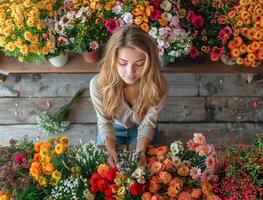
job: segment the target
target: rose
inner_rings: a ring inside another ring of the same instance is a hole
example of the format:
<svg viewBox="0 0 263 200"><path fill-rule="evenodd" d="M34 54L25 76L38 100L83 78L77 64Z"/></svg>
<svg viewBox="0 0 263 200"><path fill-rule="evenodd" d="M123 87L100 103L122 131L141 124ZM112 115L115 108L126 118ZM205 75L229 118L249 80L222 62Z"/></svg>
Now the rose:
<svg viewBox="0 0 263 200"><path fill-rule="evenodd" d="M151 193L155 193L158 192L158 191L161 187L161 185L155 181L154 180L150 180L149 189L149 190Z"/></svg>
<svg viewBox="0 0 263 200"><path fill-rule="evenodd" d="M163 166L161 162L156 161L156 162L153 163L150 169L151 172L155 174L158 174L163 168Z"/></svg>
<svg viewBox="0 0 263 200"><path fill-rule="evenodd" d="M166 155L167 151L168 153L168 147L166 146L160 146L162 147L158 147L156 151L157 156L160 155L158 156L162 156Z"/></svg>
<svg viewBox="0 0 263 200"><path fill-rule="evenodd" d="M190 172L189 168L186 166L185 165L181 166L178 170L178 174L181 176L188 176Z"/></svg>
<svg viewBox="0 0 263 200"><path fill-rule="evenodd" d="M93 173L90 179L90 184L93 185L100 179L103 178L96 172L94 173Z"/></svg>
<svg viewBox="0 0 263 200"><path fill-rule="evenodd" d="M159 175L160 180L165 184L167 184L171 181L172 177L172 176L169 172L163 171L161 171Z"/></svg>
<svg viewBox="0 0 263 200"><path fill-rule="evenodd" d="M151 200L152 196L150 192L145 192L144 194L143 192L143 196L142 194L141 200Z"/></svg>
<svg viewBox="0 0 263 200"><path fill-rule="evenodd" d="M191 195L187 192L181 192L178 197L178 200L191 200Z"/></svg>
<svg viewBox="0 0 263 200"><path fill-rule="evenodd" d="M142 185L137 182L133 182L129 187L129 189L130 193L134 196L136 196L140 194L142 194L143 190L143 189Z"/></svg>
<svg viewBox="0 0 263 200"><path fill-rule="evenodd" d="M191 193L191 197L194 199L199 199L200 198L202 194L201 189L197 188L193 189L193 191Z"/></svg>
<svg viewBox="0 0 263 200"><path fill-rule="evenodd" d="M116 172L119 170L116 168L110 168L105 174L105 178L110 181L113 182L116 176Z"/></svg>

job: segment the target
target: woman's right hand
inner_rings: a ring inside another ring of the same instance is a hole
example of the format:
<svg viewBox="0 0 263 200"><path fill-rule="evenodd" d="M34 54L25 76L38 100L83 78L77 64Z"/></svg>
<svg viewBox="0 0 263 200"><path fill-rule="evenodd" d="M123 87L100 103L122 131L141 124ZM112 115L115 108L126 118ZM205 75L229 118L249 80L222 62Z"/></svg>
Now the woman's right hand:
<svg viewBox="0 0 263 200"><path fill-rule="evenodd" d="M117 167L118 163L119 163L118 158L118 157L115 146L115 140L114 140L110 138L106 138L105 141L105 145L107 150L109 154L109 156L106 164L111 167L113 167L111 168Z"/></svg>

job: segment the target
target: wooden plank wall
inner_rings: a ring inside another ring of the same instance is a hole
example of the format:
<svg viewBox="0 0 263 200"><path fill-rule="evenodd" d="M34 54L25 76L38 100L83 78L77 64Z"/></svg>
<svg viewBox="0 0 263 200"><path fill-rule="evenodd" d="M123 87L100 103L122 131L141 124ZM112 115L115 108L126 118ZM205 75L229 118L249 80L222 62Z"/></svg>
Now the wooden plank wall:
<svg viewBox="0 0 263 200"><path fill-rule="evenodd" d="M191 138L194 132L200 132L206 135L208 142L214 143L218 146L229 145L235 145L240 143L251 144L258 132L263 138L263 83L257 83L248 84L245 82L247 74L210 74L164 73L169 83L169 96L166 105L161 113L158 127L159 131L157 137L157 141L161 144L166 144L179 139L185 141ZM41 111L46 110L52 112L56 110L61 106L82 86L88 86L90 80L95 74L19 74L8 76L4 83L0 83L0 144L7 144L10 138L19 138L24 135L28 135L34 139L43 139L49 137L38 132L35 122L36 115ZM86 141L96 138L97 129L96 124L96 116L87 91L84 98L80 102L73 106L70 112L69 117L73 124L70 130L63 134L69 135L72 142L81 140Z"/></svg>

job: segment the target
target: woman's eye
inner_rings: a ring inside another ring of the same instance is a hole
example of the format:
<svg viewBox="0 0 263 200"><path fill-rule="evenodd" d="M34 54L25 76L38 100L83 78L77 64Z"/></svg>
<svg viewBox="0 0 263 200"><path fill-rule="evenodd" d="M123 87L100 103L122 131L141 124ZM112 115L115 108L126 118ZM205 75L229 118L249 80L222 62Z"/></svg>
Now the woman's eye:
<svg viewBox="0 0 263 200"><path fill-rule="evenodd" d="M136 66L140 67L144 65L144 63L140 63L138 64L137 62Z"/></svg>
<svg viewBox="0 0 263 200"><path fill-rule="evenodd" d="M124 66L127 64L125 63L119 63L119 65Z"/></svg>

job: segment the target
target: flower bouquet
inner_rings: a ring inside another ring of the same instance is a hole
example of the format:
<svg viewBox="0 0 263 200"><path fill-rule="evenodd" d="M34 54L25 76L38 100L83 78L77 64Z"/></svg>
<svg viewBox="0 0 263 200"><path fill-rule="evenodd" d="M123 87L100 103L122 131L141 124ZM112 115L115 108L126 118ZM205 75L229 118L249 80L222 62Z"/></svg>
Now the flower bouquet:
<svg viewBox="0 0 263 200"><path fill-rule="evenodd" d="M29 0L25 1L19 0L21 1L11 1L5 2L0 5L0 46L7 56L8 55L17 58L20 62L27 61L25 62L43 61L45 60L45 56L54 50L54 43L48 39L47 35L47 26L44 21L46 18L54 15L53 7L55 2L51 0L47 0L31 1Z"/></svg>
<svg viewBox="0 0 263 200"><path fill-rule="evenodd" d="M149 191L143 194L142 199L149 199L153 198L158 199L171 199L175 198L182 199L200 199L201 197L209 199L219 199L213 192L213 188L211 183L216 182L218 177L214 174L217 161L217 155L213 146L206 143L205 137L199 133L194 133L194 139L187 142L187 149L183 145L179 140L171 144L170 147L164 146L155 148L153 147L148 148L147 153L148 157L147 161L151 174L149 178Z"/></svg>

